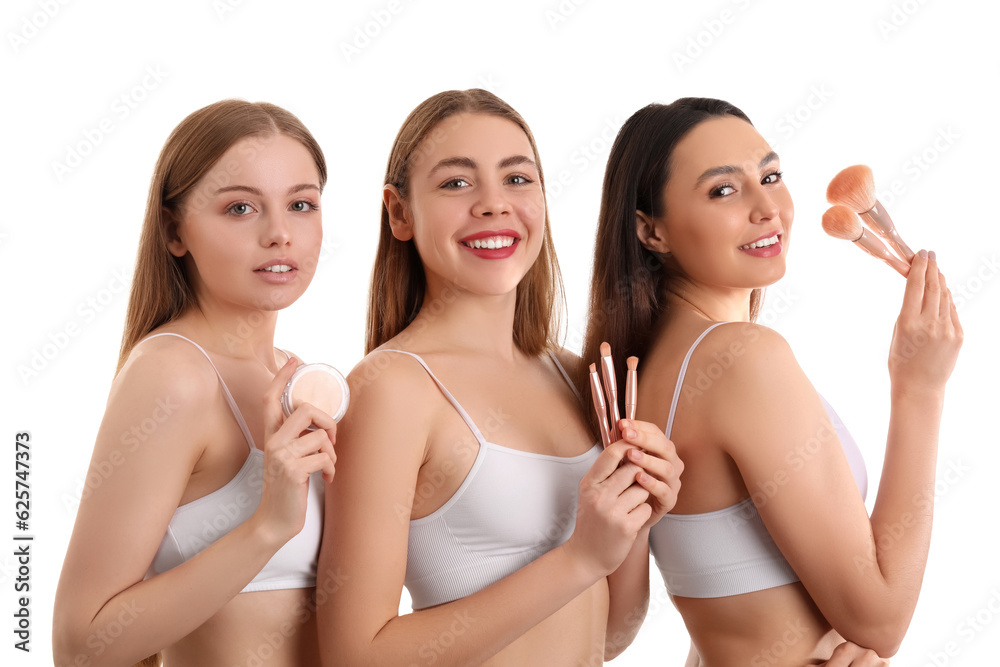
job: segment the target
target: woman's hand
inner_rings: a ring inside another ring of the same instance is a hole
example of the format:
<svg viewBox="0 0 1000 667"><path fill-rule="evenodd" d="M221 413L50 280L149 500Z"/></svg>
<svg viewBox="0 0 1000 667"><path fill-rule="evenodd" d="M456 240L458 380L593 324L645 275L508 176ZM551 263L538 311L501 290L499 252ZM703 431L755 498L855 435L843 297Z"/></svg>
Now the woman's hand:
<svg viewBox="0 0 1000 667"><path fill-rule="evenodd" d="M613 572L627 556L638 533L650 518L652 510L647 501L650 492L634 482L642 469L624 459L632 445L619 441L608 446L600 455L580 482L576 524L573 533L564 546L568 552L577 556L581 562L595 569L601 577Z"/></svg>
<svg viewBox="0 0 1000 667"><path fill-rule="evenodd" d="M261 502L255 515L271 536L282 545L302 530L305 519L309 480L313 472L322 471L326 483L332 482L334 476L336 456L333 448L336 437L336 423L330 415L310 404L300 404L288 418L284 418L279 399L298 363L295 359L290 359L276 374L264 397L265 436L263 482ZM306 431L309 425L315 425L318 430Z"/></svg>
<svg viewBox="0 0 1000 667"><path fill-rule="evenodd" d="M619 423L619 428L622 435L622 442L634 446L627 450L627 459L641 469L633 480L649 492L648 502L653 512L644 527L651 527L675 506L681 485L680 478L684 468L683 462L679 459L674 445L655 424L643 421L622 419Z"/></svg>
<svg viewBox="0 0 1000 667"><path fill-rule="evenodd" d="M955 365L963 337L963 332L951 294L939 269L934 254L921 250L912 260L901 310L895 326L889 357L889 369L894 391L908 392L912 390L942 391Z"/></svg>
<svg viewBox="0 0 1000 667"><path fill-rule="evenodd" d="M835 649L829 661L822 663L823 667L885 667L889 665L889 661L881 658L873 651L859 646L846 640Z"/></svg>

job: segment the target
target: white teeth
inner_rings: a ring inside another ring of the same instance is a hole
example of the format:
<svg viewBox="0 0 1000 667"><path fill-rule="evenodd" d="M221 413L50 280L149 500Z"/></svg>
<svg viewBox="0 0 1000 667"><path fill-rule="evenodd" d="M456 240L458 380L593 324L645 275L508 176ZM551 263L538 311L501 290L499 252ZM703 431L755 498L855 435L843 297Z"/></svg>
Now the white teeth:
<svg viewBox="0 0 1000 667"><path fill-rule="evenodd" d="M282 273L291 271L292 267L285 265L272 265L261 270L265 271L277 273Z"/></svg>
<svg viewBox="0 0 1000 667"><path fill-rule="evenodd" d="M464 242L466 246L476 249L499 249L509 247L514 244L515 238L507 236L496 236Z"/></svg>
<svg viewBox="0 0 1000 667"><path fill-rule="evenodd" d="M776 234L771 237L747 244L739 247L739 249L744 250L767 247L778 242L778 234Z"/></svg>

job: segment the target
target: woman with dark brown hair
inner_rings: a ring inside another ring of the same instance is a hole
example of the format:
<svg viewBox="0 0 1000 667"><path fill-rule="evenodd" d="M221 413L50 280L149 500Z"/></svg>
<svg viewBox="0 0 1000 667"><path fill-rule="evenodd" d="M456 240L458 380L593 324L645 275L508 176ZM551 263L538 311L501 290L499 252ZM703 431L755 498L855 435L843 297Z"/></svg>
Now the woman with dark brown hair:
<svg viewBox="0 0 1000 667"><path fill-rule="evenodd" d="M638 414L665 429L686 464L685 485L674 509L650 530L650 545L666 586L692 637L691 665L715 666L833 664L876 664L897 651L916 605L930 542L936 452L945 385L956 362L963 335L955 307L933 254L922 251L913 259L890 350L891 416L881 483L871 518L864 507L867 477L860 451L836 414L811 385L782 336L755 322L763 289L784 275L794 212L778 156L737 107L719 100L685 97L669 105L653 104L637 111L623 126L609 154L596 242L589 325L583 353L593 355L603 340L619 352L640 357Z"/></svg>
<svg viewBox="0 0 1000 667"><path fill-rule="evenodd" d="M338 481L328 492L325 537L320 560L320 586L336 577L337 590L320 610L320 641L325 665L597 665L624 649L634 635L647 600L648 566L645 532L674 503L681 466L668 440L652 424L622 421L625 437L602 451L587 424L566 369L577 373L579 362L556 344L560 279L547 218L543 176L534 140L522 117L498 97L481 90L438 93L418 106L404 122L390 154L384 186L380 239L371 285L366 358L350 374L352 406L338 433ZM414 613L398 615L403 586L412 597Z"/></svg>
<svg viewBox="0 0 1000 667"><path fill-rule="evenodd" d="M84 491L56 595L53 644L56 665L159 663L161 650L168 665L209 666L257 661L290 667L318 663L314 597L324 485L334 477L334 419L306 404L284 419L278 398L298 362L272 345L277 313L301 296L315 272L322 235L320 197L327 177L323 153L297 117L272 104L225 100L193 112L169 136L155 168L149 194L118 367L92 457L90 478L102 481Z"/></svg>

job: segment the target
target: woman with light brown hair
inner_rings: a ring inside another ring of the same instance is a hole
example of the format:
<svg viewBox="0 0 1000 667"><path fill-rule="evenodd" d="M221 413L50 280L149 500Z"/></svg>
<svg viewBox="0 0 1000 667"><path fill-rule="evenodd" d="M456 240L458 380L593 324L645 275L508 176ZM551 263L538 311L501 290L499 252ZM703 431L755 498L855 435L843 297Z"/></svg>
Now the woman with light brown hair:
<svg viewBox="0 0 1000 667"><path fill-rule="evenodd" d="M326 179L326 163L317 142L295 116L272 104L225 100L193 112L170 135L157 162L149 195L117 372L94 450L90 471L111 469L99 486L85 488L56 595L53 640L56 664L158 664L160 651L169 665L204 666L260 661L272 665L305 665L318 663L314 596L324 485L334 474L336 424L330 416L306 404L284 419L278 397L299 362L273 346L276 314L303 294L316 268L322 235L320 198Z"/></svg>
<svg viewBox="0 0 1000 667"><path fill-rule="evenodd" d="M321 650L326 665L595 665L625 649L639 627L631 621L645 609L649 562L644 533L675 502L682 467L669 441L650 423L621 421L625 437L602 451L587 423L566 369L578 373L580 361L555 343L561 283L546 212L543 176L534 140L523 118L502 100L483 90L441 92L420 104L404 122L390 154L383 193L380 240L371 282L366 357L350 375L352 406L339 431L337 484L328 489L325 536L320 561L320 586L337 575L337 589L319 610ZM404 585L412 597L414 613L398 615Z"/></svg>

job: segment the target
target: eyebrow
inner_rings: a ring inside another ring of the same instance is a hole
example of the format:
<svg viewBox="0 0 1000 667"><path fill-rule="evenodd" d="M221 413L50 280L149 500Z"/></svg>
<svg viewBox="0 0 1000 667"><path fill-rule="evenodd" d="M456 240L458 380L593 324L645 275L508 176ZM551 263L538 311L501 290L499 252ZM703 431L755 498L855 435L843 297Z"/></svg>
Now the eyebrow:
<svg viewBox="0 0 1000 667"><path fill-rule="evenodd" d="M262 191L254 187L241 185L233 185L219 188L215 193L216 195L228 192L238 191L245 192L258 196L263 196ZM290 187L287 194L294 194L306 190L311 189L319 192L319 188L316 184L305 183Z"/></svg>
<svg viewBox="0 0 1000 667"><path fill-rule="evenodd" d="M725 165L711 168L702 173L697 180L694 186L696 190L705 181L716 176L723 175L734 175L743 172L739 167L732 165ZM777 153L772 151L761 159L758 165L759 170L769 163L778 159Z"/></svg>
<svg viewBox="0 0 1000 667"><path fill-rule="evenodd" d="M468 157L457 157L445 158L438 162L429 172L429 176L433 176L439 170L450 167L458 167L473 170L477 168L476 162ZM501 170L509 168L513 166L528 164L537 171L537 165L533 160L523 155L514 155L502 159L497 164L497 168Z"/></svg>

